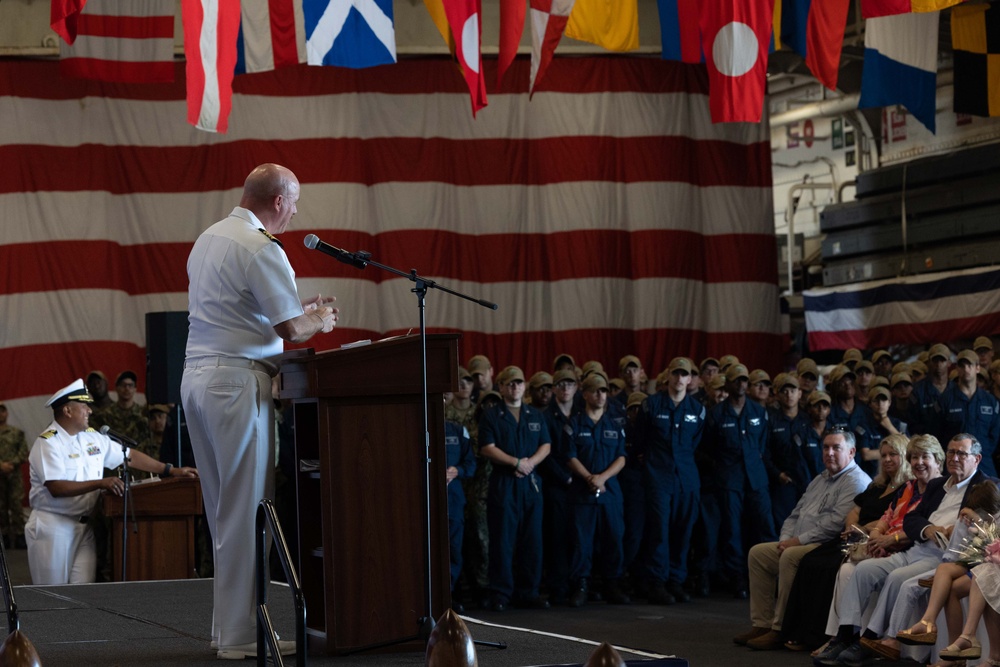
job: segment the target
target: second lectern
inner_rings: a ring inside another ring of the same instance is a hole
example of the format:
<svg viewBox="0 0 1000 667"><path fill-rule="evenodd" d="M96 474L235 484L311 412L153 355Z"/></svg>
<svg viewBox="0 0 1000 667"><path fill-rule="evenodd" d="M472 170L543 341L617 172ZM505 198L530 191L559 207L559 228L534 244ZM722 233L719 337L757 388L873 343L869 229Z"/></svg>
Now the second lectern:
<svg viewBox="0 0 1000 667"><path fill-rule="evenodd" d="M429 334L427 346L430 448L430 565L428 569L424 474L425 464L420 341L419 336L404 336L359 347L318 354L290 352L282 361L281 397L291 398L295 430L299 568L306 599L310 651L322 653L344 653L416 640L419 619L427 615L428 577L435 620L450 606L449 564L443 406L442 393L456 389L458 358L457 334Z"/></svg>

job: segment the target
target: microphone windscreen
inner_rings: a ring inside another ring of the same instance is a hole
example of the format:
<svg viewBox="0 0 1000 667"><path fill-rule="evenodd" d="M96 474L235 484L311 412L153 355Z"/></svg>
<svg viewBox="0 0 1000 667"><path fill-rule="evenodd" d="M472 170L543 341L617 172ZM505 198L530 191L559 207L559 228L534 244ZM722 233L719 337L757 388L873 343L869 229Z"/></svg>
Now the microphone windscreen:
<svg viewBox="0 0 1000 667"><path fill-rule="evenodd" d="M304 244L307 248L311 249L315 249L320 241L318 237L314 234L308 234L304 240Z"/></svg>

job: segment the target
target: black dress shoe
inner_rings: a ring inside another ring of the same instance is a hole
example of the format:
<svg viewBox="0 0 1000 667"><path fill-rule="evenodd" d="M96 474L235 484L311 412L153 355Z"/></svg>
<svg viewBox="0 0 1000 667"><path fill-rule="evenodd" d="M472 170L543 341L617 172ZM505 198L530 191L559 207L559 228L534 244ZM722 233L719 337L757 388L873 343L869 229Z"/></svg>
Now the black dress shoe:
<svg viewBox="0 0 1000 667"><path fill-rule="evenodd" d="M521 608L532 609L550 609L550 603L544 598L540 596L537 596L532 598L522 600L517 602L517 606Z"/></svg>
<svg viewBox="0 0 1000 667"><path fill-rule="evenodd" d="M586 579L581 579L578 583L576 588L570 596L568 602L569 606L577 608L585 605L588 600L588 583Z"/></svg>
<svg viewBox="0 0 1000 667"><path fill-rule="evenodd" d="M663 582L655 582L648 588L648 601L650 604L663 605L671 605L677 601L672 594L668 592Z"/></svg>
<svg viewBox="0 0 1000 667"><path fill-rule="evenodd" d="M498 596L492 596L484 607L488 610L496 612L504 612L507 608L507 601Z"/></svg>
<svg viewBox="0 0 1000 667"><path fill-rule="evenodd" d="M465 609L462 603L458 601L453 600L451 605L451 609L457 614L461 615L465 613Z"/></svg>
<svg viewBox="0 0 1000 667"><path fill-rule="evenodd" d="M679 583L669 583L666 588L669 593L674 597L677 602L681 602L683 603L690 602L691 597L683 588Z"/></svg>
<svg viewBox="0 0 1000 667"><path fill-rule="evenodd" d="M631 604L631 599L622 589L618 581L616 580L611 580L605 585L604 594L604 598L608 604L617 604L622 605L627 604Z"/></svg>

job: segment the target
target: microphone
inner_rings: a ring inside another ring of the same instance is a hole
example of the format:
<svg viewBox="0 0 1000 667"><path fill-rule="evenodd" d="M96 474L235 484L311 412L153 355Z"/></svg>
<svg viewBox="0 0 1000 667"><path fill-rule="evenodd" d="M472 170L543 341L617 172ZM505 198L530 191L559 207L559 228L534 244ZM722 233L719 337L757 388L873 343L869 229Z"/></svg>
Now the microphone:
<svg viewBox="0 0 1000 667"><path fill-rule="evenodd" d="M304 244L307 248L317 250L341 262L359 269L365 269L367 265L367 261L350 252L323 242L314 234L308 234L304 240Z"/></svg>
<svg viewBox="0 0 1000 667"><path fill-rule="evenodd" d="M120 444L131 446L136 446L137 442L130 438L111 429L109 425L105 425L100 428L100 433L117 442Z"/></svg>

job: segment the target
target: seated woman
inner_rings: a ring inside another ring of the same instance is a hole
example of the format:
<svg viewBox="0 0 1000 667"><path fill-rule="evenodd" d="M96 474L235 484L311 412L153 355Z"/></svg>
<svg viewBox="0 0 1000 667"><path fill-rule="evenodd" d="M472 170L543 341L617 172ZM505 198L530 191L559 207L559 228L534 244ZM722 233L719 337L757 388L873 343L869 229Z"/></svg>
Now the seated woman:
<svg viewBox="0 0 1000 667"><path fill-rule="evenodd" d="M937 643L938 634L934 622L941 610L945 609L945 619L948 625L948 641L955 645L962 631L962 598L968 596L971 583L969 570L979 564L966 560L958 560L939 565L935 571L927 608L919 621L909 629L898 633L895 638L905 645L932 645ZM969 491L968 503L960 513L961 520L967 526L990 517L1000 511L1000 489L990 480L978 484ZM895 643L889 639L883 639L881 643L890 647Z"/></svg>
<svg viewBox="0 0 1000 667"><path fill-rule="evenodd" d="M911 478L910 465L906 459L907 437L895 434L885 439L880 448L880 471L867 489L855 498L855 506L846 519L844 533L839 537L824 543L802 558L791 589L783 623L783 633L788 639L786 646L793 650L802 650L816 647L825 641L825 623L838 571L843 561L842 538L857 527L866 532L875 527L899 492Z"/></svg>
<svg viewBox="0 0 1000 667"><path fill-rule="evenodd" d="M934 436L921 435L913 438L907 446L907 455L913 478L902 490L895 501L872 529L869 536L870 552L873 557L884 557L907 547L910 543L902 529L904 517L919 505L929 482L940 476L945 456L939 442ZM836 636L840 630L841 619L838 614L840 595L846 590L855 569L854 563L845 563L840 570L837 581L838 598L829 605L829 613L825 630L827 635Z"/></svg>
<svg viewBox="0 0 1000 667"><path fill-rule="evenodd" d="M956 641L940 652L940 657L954 665L963 664L965 660L973 660L981 657L982 649L976 635L979 623L983 619L990 645L990 655L985 664L1000 667L1000 610L1000 565L993 562L987 562L974 567L971 572L972 580L970 587L967 617L961 633Z"/></svg>

